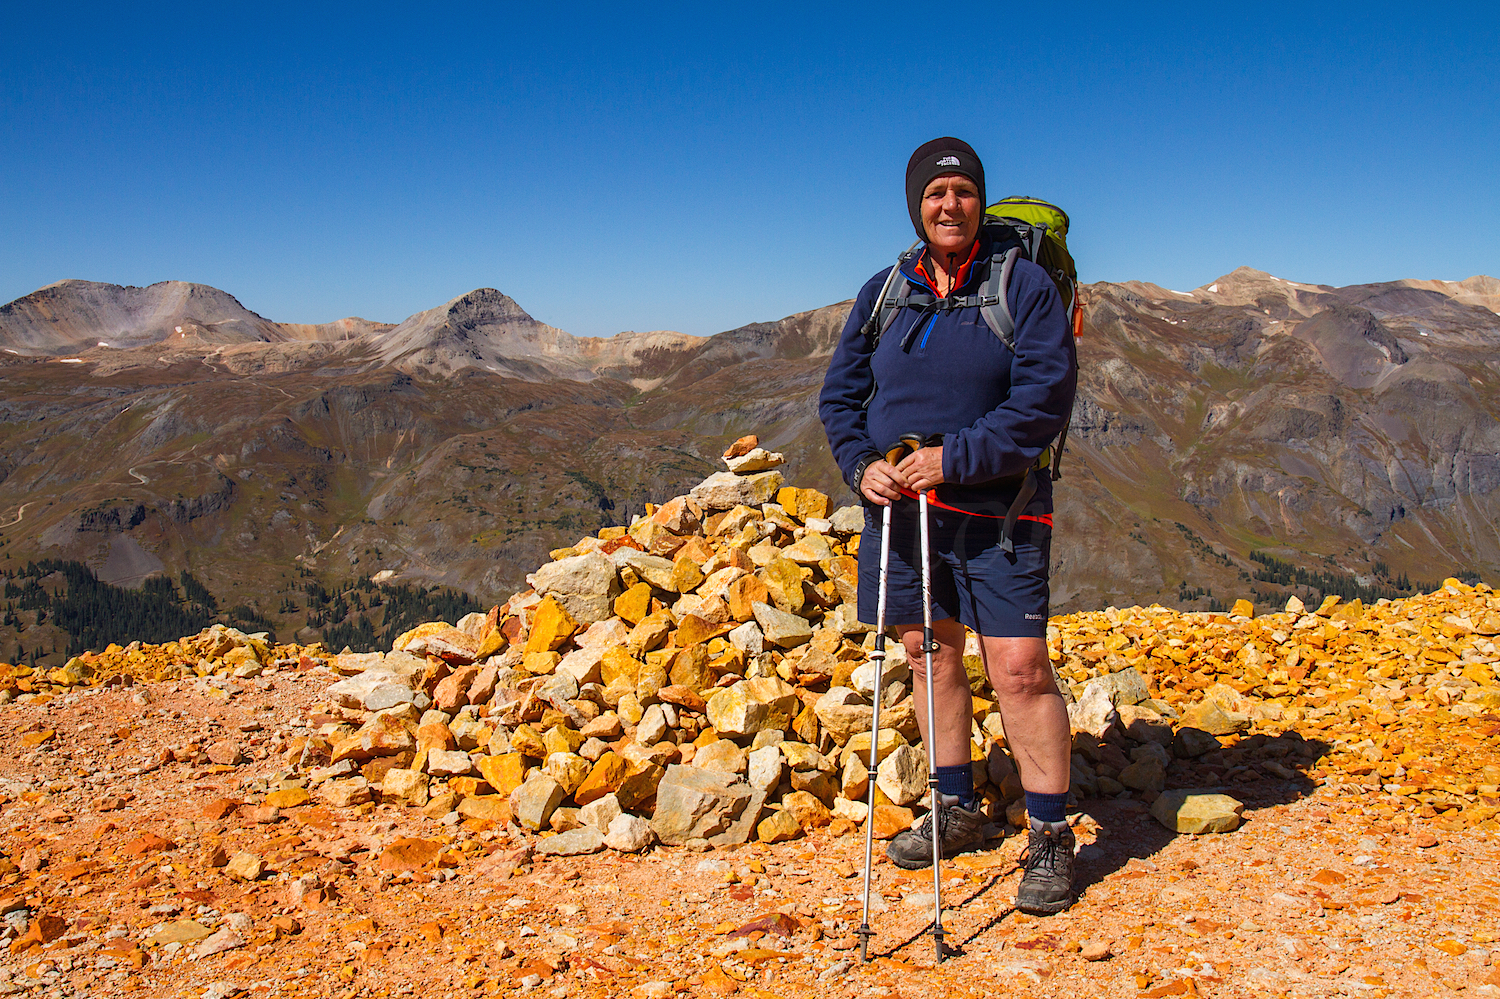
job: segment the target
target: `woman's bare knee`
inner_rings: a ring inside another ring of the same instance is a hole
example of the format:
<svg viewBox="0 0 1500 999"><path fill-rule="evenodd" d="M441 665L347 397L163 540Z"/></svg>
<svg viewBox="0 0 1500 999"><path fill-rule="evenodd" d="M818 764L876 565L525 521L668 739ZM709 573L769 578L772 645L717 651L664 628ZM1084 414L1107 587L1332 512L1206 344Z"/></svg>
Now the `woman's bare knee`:
<svg viewBox="0 0 1500 999"><path fill-rule="evenodd" d="M1059 693L1044 642L1040 640L987 638L984 642L986 665L992 687L1000 698L1045 696Z"/></svg>
<svg viewBox="0 0 1500 999"><path fill-rule="evenodd" d="M1050 668L1039 669L1027 667L1025 668L1007 668L990 671L991 685L998 697L1002 699L1033 697L1059 694L1053 675Z"/></svg>

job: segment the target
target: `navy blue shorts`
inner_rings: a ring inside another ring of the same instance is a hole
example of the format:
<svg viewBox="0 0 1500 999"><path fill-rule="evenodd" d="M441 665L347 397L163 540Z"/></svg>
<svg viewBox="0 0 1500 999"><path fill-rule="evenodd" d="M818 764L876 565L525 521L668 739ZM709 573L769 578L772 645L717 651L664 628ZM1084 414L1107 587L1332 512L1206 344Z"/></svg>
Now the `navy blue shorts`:
<svg viewBox="0 0 1500 999"><path fill-rule="evenodd" d="M1048 614L1051 527L1038 521L1017 521L1012 554L1000 548L1000 520L930 508L932 619L955 618L978 634L988 637L1045 637ZM904 498L893 508L888 572L886 626L920 624L923 619L918 501ZM867 504L859 552L858 619L874 627L877 615L882 509Z"/></svg>

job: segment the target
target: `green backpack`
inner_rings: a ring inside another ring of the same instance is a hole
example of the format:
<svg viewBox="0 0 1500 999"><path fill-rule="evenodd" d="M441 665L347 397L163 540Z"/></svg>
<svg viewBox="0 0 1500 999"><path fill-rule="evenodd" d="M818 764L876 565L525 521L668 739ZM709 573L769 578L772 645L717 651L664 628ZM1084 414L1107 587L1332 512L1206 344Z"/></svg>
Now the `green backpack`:
<svg viewBox="0 0 1500 999"><path fill-rule="evenodd" d="M1062 295L1075 339L1080 336L1082 319L1076 265L1065 243L1070 221L1063 209L1034 197L1010 196L988 207L983 225L992 238L993 252L989 273L976 294L939 299L925 292L915 292L900 268L918 253L923 241L914 242L897 260L876 302L880 303L862 329L872 352L901 309L938 307L945 310L977 306L990 329L1015 354L1015 322L1009 311L1007 295L1010 277L1017 260L1023 257L1046 270ZM1060 478L1059 460L1068 431L1065 425L1054 447L1039 460L1038 471L1050 463L1052 480Z"/></svg>
<svg viewBox="0 0 1500 999"><path fill-rule="evenodd" d="M1020 237L1028 259L1042 267L1053 280L1062 296L1076 337L1079 333L1081 311L1078 307L1078 279L1076 266L1066 244L1070 218L1061 208L1039 199L1025 196L1010 196L986 208L986 214L1013 228Z"/></svg>

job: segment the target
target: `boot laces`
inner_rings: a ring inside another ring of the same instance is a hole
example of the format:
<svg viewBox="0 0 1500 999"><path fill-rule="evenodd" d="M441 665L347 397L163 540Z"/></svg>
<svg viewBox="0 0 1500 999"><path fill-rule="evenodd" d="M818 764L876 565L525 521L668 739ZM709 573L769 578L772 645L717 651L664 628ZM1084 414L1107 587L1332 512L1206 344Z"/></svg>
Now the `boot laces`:
<svg viewBox="0 0 1500 999"><path fill-rule="evenodd" d="M1049 873L1057 873L1060 867L1062 845L1060 836L1041 834L1039 844L1034 838L1029 842L1025 854L1022 858L1024 869L1029 872L1042 868Z"/></svg>
<svg viewBox="0 0 1500 999"><path fill-rule="evenodd" d="M945 837L952 822L951 811L954 806L940 804L937 825L939 837ZM916 829L917 835L924 840L931 840L933 824L932 818L933 814L930 810L922 819Z"/></svg>

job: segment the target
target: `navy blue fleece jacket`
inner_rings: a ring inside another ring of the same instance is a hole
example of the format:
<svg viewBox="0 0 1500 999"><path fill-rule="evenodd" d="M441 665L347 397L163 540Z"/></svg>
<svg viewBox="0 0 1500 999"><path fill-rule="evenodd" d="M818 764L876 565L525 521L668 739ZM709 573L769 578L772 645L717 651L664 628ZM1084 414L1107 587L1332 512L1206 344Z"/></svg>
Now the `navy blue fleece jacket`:
<svg viewBox="0 0 1500 999"><path fill-rule="evenodd" d="M860 329L870 315L889 270L876 274L862 288L831 359L819 400L819 414L844 481L858 494L852 475L862 456L885 451L904 433L943 434L943 485L938 494L949 501L1011 499L1019 479L1064 427L1070 414L1077 378L1076 354L1064 305L1055 285L1041 268L1022 258L1013 269L1007 301L1016 324L1014 355L987 326L977 306L926 317L902 350L920 311L903 308L872 354ZM975 294L988 271L989 240L982 230L978 258L957 295ZM1051 478L1043 474L1025 513L1035 515L1052 512ZM916 290L934 291L915 266L919 256L906 263L904 271ZM873 386L879 386L867 411L863 408Z"/></svg>

